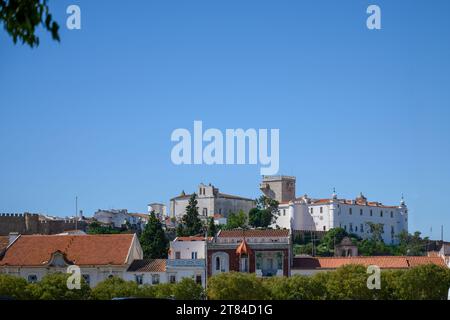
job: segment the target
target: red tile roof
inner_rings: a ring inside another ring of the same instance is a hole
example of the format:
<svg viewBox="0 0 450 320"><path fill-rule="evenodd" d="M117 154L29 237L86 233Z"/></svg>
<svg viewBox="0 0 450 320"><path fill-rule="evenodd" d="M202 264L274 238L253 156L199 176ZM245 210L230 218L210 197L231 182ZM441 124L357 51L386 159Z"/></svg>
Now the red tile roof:
<svg viewBox="0 0 450 320"><path fill-rule="evenodd" d="M9 236L0 236L0 252L8 246L9 242Z"/></svg>
<svg viewBox="0 0 450 320"><path fill-rule="evenodd" d="M357 257L349 257L345 258L335 257L320 258L310 257L298 257L294 258L293 269L335 269L348 264L357 264L365 266L376 265L383 269L404 269L425 264L435 264L443 267L447 267L441 257L411 256L375 256L365 257L359 256Z"/></svg>
<svg viewBox="0 0 450 320"><path fill-rule="evenodd" d="M190 236L188 237L178 237L177 236L176 241L205 241L205 237L197 236Z"/></svg>
<svg viewBox="0 0 450 320"><path fill-rule="evenodd" d="M131 264L127 271L130 272L165 272L166 270L166 260L164 259L146 259L144 260L134 260Z"/></svg>
<svg viewBox="0 0 450 320"><path fill-rule="evenodd" d="M239 229L235 229L233 230L223 230L219 232L218 237L221 238L240 238L247 237L245 238L260 237L289 237L289 230L285 229L268 229L264 230L256 229L245 230Z"/></svg>
<svg viewBox="0 0 450 320"><path fill-rule="evenodd" d="M56 251L62 252L68 260L77 265L120 265L125 264L134 235L132 234L116 234L112 235L22 235L9 247L0 263L0 265L23 266L39 266L47 264Z"/></svg>

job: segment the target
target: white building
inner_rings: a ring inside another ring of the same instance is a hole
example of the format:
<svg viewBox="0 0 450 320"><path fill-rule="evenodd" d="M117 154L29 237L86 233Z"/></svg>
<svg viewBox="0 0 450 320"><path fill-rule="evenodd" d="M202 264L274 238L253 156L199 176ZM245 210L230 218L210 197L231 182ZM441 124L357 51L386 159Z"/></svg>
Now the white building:
<svg viewBox="0 0 450 320"><path fill-rule="evenodd" d="M165 219L167 215L167 212L166 205L161 203L150 203L152 204L148 204L148 214L149 214L153 211L154 211L157 217L161 220Z"/></svg>
<svg viewBox="0 0 450 320"><path fill-rule="evenodd" d="M200 184L197 193L198 208L200 217L205 219L208 217L213 217L216 213L226 218L231 213L237 213L242 210L247 214L255 205L255 201L251 199L227 194L221 193L220 194L219 189L210 184L208 185ZM187 206L192 195L183 193L181 195L170 200L171 213L172 217L180 218L185 214Z"/></svg>
<svg viewBox="0 0 450 320"><path fill-rule="evenodd" d="M126 271L132 262L137 259L142 259L143 255L141 247L135 234L115 234L113 235L18 235L11 239L7 247L0 256L0 273L22 277L31 283L39 281L47 274L59 272L66 273L69 266L75 265L79 267L83 278L92 288L100 282L112 276L123 278Z"/></svg>
<svg viewBox="0 0 450 320"><path fill-rule="evenodd" d="M279 207L280 211L275 226L297 230L327 231L332 228L341 227L350 233L354 233L362 238L367 238L371 236L370 228L368 223L383 224L383 231L382 236L385 243L390 244L394 244L398 242L397 235L403 231L408 231L408 210L403 198L398 206L388 206L378 202L369 202L361 193L355 200L339 199L334 192L330 199L313 199L306 196L301 197L287 203L282 203Z"/></svg>
<svg viewBox="0 0 450 320"><path fill-rule="evenodd" d="M105 210L100 210L100 209L94 213L94 219L104 224L110 225L115 228L120 228L128 223L135 230L143 230L143 229L148 221L148 214L136 213L129 213L126 209L122 209L116 210L117 209Z"/></svg>
<svg viewBox="0 0 450 320"><path fill-rule="evenodd" d="M191 278L197 283L205 287L206 283L205 268L205 262L206 246L205 238L201 237L179 237L170 243L169 255L168 259L155 259L137 260L132 263L125 274L125 279L135 281L139 284L148 284L155 285L161 283L176 283L180 281L184 278Z"/></svg>

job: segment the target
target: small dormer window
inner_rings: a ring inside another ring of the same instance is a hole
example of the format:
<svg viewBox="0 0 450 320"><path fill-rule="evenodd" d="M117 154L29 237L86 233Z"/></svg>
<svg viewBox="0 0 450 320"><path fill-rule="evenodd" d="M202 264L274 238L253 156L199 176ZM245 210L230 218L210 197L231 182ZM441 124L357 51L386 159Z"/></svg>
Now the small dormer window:
<svg viewBox="0 0 450 320"><path fill-rule="evenodd" d="M36 283L37 281L37 275L33 274L29 275L28 275L27 279L29 283Z"/></svg>

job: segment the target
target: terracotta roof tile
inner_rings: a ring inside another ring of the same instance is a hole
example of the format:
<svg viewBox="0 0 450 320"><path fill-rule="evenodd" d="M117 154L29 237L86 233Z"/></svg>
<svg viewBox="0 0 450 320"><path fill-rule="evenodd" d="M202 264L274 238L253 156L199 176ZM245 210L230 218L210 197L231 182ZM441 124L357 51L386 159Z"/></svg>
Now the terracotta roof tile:
<svg viewBox="0 0 450 320"><path fill-rule="evenodd" d="M0 236L0 252L8 246L9 242L9 236Z"/></svg>
<svg viewBox="0 0 450 320"><path fill-rule="evenodd" d="M46 264L51 258L53 253L57 251L64 253L67 259L77 265L121 265L126 263L126 259L134 236L133 234L117 234L113 235L21 235L6 252L2 260L0 260L0 265L29 266L38 266Z"/></svg>
<svg viewBox="0 0 450 320"><path fill-rule="evenodd" d="M178 237L177 236L176 241L205 241L205 237L197 236L191 236L189 237Z"/></svg>
<svg viewBox="0 0 450 320"><path fill-rule="evenodd" d="M129 272L165 272L166 270L166 260L164 259L146 259L142 260L134 260L127 270Z"/></svg>
<svg viewBox="0 0 450 320"><path fill-rule="evenodd" d="M289 230L285 229L268 229L264 230L256 229L245 230L239 229L235 229L233 230L222 230L218 235L219 238L239 238L244 237L248 238L257 237L289 237Z"/></svg>
<svg viewBox="0 0 450 320"><path fill-rule="evenodd" d="M445 267L445 264L442 258L438 257L414 256L376 256L364 257L360 256L358 257L349 257L345 258L335 257L320 258L310 257L298 257L294 258L293 269L335 269L348 264L357 264L365 266L376 265L383 269L404 269L425 264L434 264Z"/></svg>

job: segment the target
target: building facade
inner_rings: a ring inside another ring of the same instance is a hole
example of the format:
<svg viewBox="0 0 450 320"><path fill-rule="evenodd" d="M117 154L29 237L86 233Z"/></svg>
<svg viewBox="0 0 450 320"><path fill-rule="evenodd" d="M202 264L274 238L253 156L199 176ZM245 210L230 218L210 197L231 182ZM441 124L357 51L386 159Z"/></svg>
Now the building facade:
<svg viewBox="0 0 450 320"><path fill-rule="evenodd" d="M206 241L204 237L179 237L172 241L171 240L168 259L155 259L137 260L132 263L125 274L125 279L135 281L139 284L146 284L155 285L161 283L176 283L180 281L184 278L189 278L193 280L204 287L206 286L205 262L206 248Z"/></svg>
<svg viewBox="0 0 450 320"><path fill-rule="evenodd" d="M333 228L341 227L350 233L353 233L362 238L367 238L371 236L371 231L370 224L383 224L382 238L386 244L396 244L398 241L397 236L403 231L408 231L408 209L403 198L398 205L385 205L379 202L369 201L362 193L356 198L351 200L338 198L337 194L334 191L330 198L322 199L311 198L306 195L292 200L288 200L293 196L292 192L295 192L295 181L292 177L278 176L271 179L265 176L261 185L264 194L280 201L279 208L279 214L275 222L272 227L286 228L296 231L318 231L325 232Z"/></svg>
<svg viewBox="0 0 450 320"><path fill-rule="evenodd" d="M196 193L197 197L200 218L206 219L208 217L213 217L216 213L226 218L231 213L237 213L242 210L246 215L255 205L255 201L251 199L227 194L221 193L220 194L219 189L210 184L208 185L200 184ZM170 200L171 216L180 219L184 214L190 198L193 195L182 192L181 195Z"/></svg>
<svg viewBox="0 0 450 320"><path fill-rule="evenodd" d="M17 235L10 243L0 258L0 272L24 278L29 282L36 282L41 280L45 275L58 272L67 273L68 267L74 265L80 268L81 275L90 286L94 287L100 282L112 276L124 278L125 272L134 260L142 259L143 255L141 247L135 234L115 234L113 235Z"/></svg>
<svg viewBox="0 0 450 320"><path fill-rule="evenodd" d="M212 276L221 273L234 271L239 272L254 273L258 276L264 277L279 276L289 276L292 259L292 246L290 232L289 230L224 230L220 231L215 238L208 242L207 251L207 268L208 276Z"/></svg>

